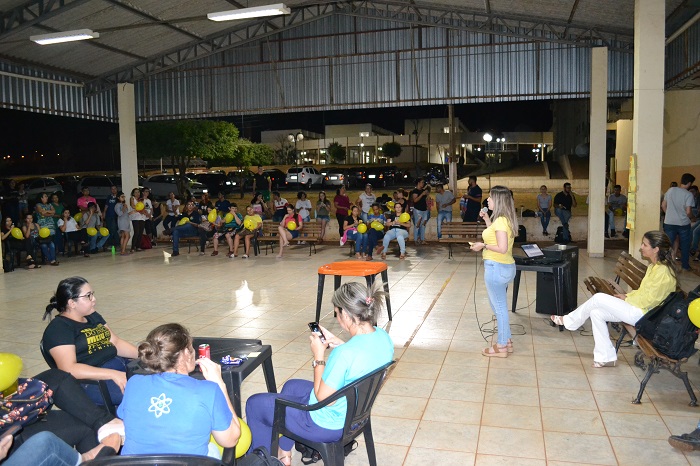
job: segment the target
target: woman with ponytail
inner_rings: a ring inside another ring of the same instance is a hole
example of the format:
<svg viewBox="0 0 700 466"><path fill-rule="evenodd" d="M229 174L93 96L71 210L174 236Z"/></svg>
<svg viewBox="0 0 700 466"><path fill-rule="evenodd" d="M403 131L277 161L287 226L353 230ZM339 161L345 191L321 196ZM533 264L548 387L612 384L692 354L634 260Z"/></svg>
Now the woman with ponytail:
<svg viewBox="0 0 700 466"><path fill-rule="evenodd" d="M235 446L240 436L240 422L234 411L221 375L221 366L207 358L196 359L191 336L186 328L179 324L171 323L156 327L138 347L138 356L142 365L153 374L132 376L127 384L123 401L116 412L125 423L126 439L121 454L195 454L205 456L209 453L209 442L211 434L220 446L229 448ZM206 381L195 379L187 375L195 369L195 365L199 366Z"/></svg>
<svg viewBox="0 0 700 466"><path fill-rule="evenodd" d="M44 320L51 317L52 311L56 310L59 314L48 325L43 334L43 348L55 361L57 368L69 373L78 379L106 380L112 402L115 406L121 402L123 391L126 384L126 358L134 358L138 355L135 346L128 342L119 338L107 325L103 317L95 311L96 303L95 294L87 280L81 277L70 277L59 282L57 289L45 311ZM104 404L98 386L88 384L85 388L88 395L97 404Z"/></svg>
<svg viewBox="0 0 700 466"><path fill-rule="evenodd" d="M387 333L376 325L378 315L384 304L384 294L381 290L382 284L378 279L370 288L363 284L354 282L344 284L336 290L332 299L336 315L336 322L351 338L345 342L320 325L321 333L310 333L310 344L313 357L313 381L292 379L285 383L280 393L262 393L251 396L246 403L246 418L252 433L251 449L263 446L270 448L275 399L280 398L310 405L322 401L347 385L392 361L394 350L393 342ZM333 442L339 440L342 434L346 411L346 400L342 398L332 404L312 412L287 409L286 426L309 439L321 442ZM278 458L287 466L291 465L291 452L294 442L291 438L281 437L279 443ZM325 351L329 346L333 348L326 362Z"/></svg>
<svg viewBox="0 0 700 466"><path fill-rule="evenodd" d="M590 317L595 344L593 368L616 366L617 355L609 336L607 322L623 322L633 326L646 312L659 305L671 293L679 288L676 265L672 255L671 244L665 233L661 231L649 231L644 234L640 250L642 256L650 262L639 288L624 294L608 295L599 292L566 316L551 315L551 319L557 325L562 325L572 331L577 330Z"/></svg>

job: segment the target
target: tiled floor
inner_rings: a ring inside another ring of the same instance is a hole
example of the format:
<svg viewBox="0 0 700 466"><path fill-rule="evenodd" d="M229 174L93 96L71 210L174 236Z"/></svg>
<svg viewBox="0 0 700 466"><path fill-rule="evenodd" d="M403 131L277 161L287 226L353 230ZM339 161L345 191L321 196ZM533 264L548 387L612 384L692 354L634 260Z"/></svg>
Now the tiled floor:
<svg viewBox="0 0 700 466"><path fill-rule="evenodd" d="M673 464L700 464L700 454L684 455L667 444L669 434L692 431L700 416L700 408L691 408L681 381L664 372L652 377L641 405L630 404L639 387L642 370L630 365L635 350L623 349L618 368L591 369L593 340L588 332L559 332L547 324L546 316L535 313L535 274L524 273L517 311L511 321L524 331L514 337L515 353L507 359L487 359L479 354L485 344L478 327L493 329L483 279L474 254L460 252L448 261L446 248L426 245L417 250L410 247L408 260L388 259L394 320L390 324L385 317L380 322L394 338L397 363L375 405L373 423L380 466L442 464L446 465ZM60 266L4 274L0 283L0 351L12 351L23 357L26 377L46 368L37 347L45 324L40 318L59 279L73 275L86 276L96 292L99 311L118 335L136 343L158 324L175 321L185 324L197 336L259 338L272 345L276 378L280 386L291 377L311 378L307 323L314 317L317 280L316 269L323 264L348 258L337 246L324 246L310 258L302 246L289 251L282 261L271 255L244 260L186 254L172 259L160 248L125 257L104 254L63 260ZM610 276L618 250L605 259L589 259L581 253L579 276ZM261 372L244 381L244 398L265 389ZM322 323L336 332L330 301L332 286L326 286ZM363 445L346 459L349 466L368 464ZM685 365L695 385L700 379L697 356ZM683 275L684 289L690 289L698 283L697 275ZM587 298L584 288L578 287L579 304Z"/></svg>

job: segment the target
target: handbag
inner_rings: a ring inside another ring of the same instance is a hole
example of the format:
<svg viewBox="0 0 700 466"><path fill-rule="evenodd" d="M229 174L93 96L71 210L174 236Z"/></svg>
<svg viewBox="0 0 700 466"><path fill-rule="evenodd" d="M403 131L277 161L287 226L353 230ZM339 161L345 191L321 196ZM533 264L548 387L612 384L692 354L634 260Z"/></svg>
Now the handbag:
<svg viewBox="0 0 700 466"><path fill-rule="evenodd" d="M52 405L52 401L51 397L52 393L47 384L41 380L29 378L19 378L17 388L14 393L4 396L0 392L0 436L11 427L17 425L25 426L35 422L49 411Z"/></svg>

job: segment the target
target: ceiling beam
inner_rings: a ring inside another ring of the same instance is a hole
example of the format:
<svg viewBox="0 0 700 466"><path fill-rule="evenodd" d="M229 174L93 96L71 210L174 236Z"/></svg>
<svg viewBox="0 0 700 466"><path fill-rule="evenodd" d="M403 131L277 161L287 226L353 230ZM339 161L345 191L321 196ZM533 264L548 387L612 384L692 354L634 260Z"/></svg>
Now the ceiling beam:
<svg viewBox="0 0 700 466"><path fill-rule="evenodd" d="M15 32L29 27L46 20L54 16L65 12L75 7L88 2L90 0L33 0L11 9L10 11L0 13L0 37L1 37L11 32Z"/></svg>
<svg viewBox="0 0 700 466"><path fill-rule="evenodd" d="M131 13L163 26L169 29L187 36L191 39L202 40L201 36L193 32L187 30L179 26L177 26L166 20L159 18L129 4L125 3L120 0L105 0L112 4L128 11Z"/></svg>
<svg viewBox="0 0 700 466"><path fill-rule="evenodd" d="M631 51L633 46L633 31L598 28L559 21L550 21L540 18L511 15L489 14L481 10L456 9L446 6L404 1L391 1L346 0L344 1L322 2L294 7L290 15L274 17L268 19L247 21L232 28L210 36L147 58L130 66L111 71L87 83L89 93L102 91L115 87L117 83L137 81L158 73L175 69L180 66L292 28L336 14L380 20L420 27L434 27L502 36L529 41L549 42L586 47L605 45L614 50Z"/></svg>

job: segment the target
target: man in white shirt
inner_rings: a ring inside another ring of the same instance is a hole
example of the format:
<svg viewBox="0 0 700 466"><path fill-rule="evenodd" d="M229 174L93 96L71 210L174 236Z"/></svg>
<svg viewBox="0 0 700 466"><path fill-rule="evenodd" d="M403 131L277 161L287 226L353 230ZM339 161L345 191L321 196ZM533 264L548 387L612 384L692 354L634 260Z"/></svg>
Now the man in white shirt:
<svg viewBox="0 0 700 466"><path fill-rule="evenodd" d="M689 173L684 173L681 178L680 187L672 187L666 192L662 204L662 208L665 213L664 224L664 231L669 238L672 245L678 236L681 250L681 260L682 268L687 271L691 270L689 261L691 240L691 223L695 218L692 213L692 209L694 206L694 199L692 194L687 190L695 180L695 177Z"/></svg>
<svg viewBox="0 0 700 466"><path fill-rule="evenodd" d="M441 226L443 222L452 222L452 206L456 201L456 200L453 194L450 190L445 190L444 185L438 185L436 188L437 192L436 197L436 206L438 211L437 224L437 238L441 239Z"/></svg>
<svg viewBox="0 0 700 466"><path fill-rule="evenodd" d="M272 220L275 222L281 222L286 214L286 207L288 203L287 199L282 198L278 191L273 191L273 204L274 210Z"/></svg>
<svg viewBox="0 0 700 466"><path fill-rule="evenodd" d="M364 222L367 223L368 214L371 208L372 204L376 202L376 196L372 190L372 185L368 183L365 188L365 192L361 193L357 201L357 205L361 208L361 217Z"/></svg>

